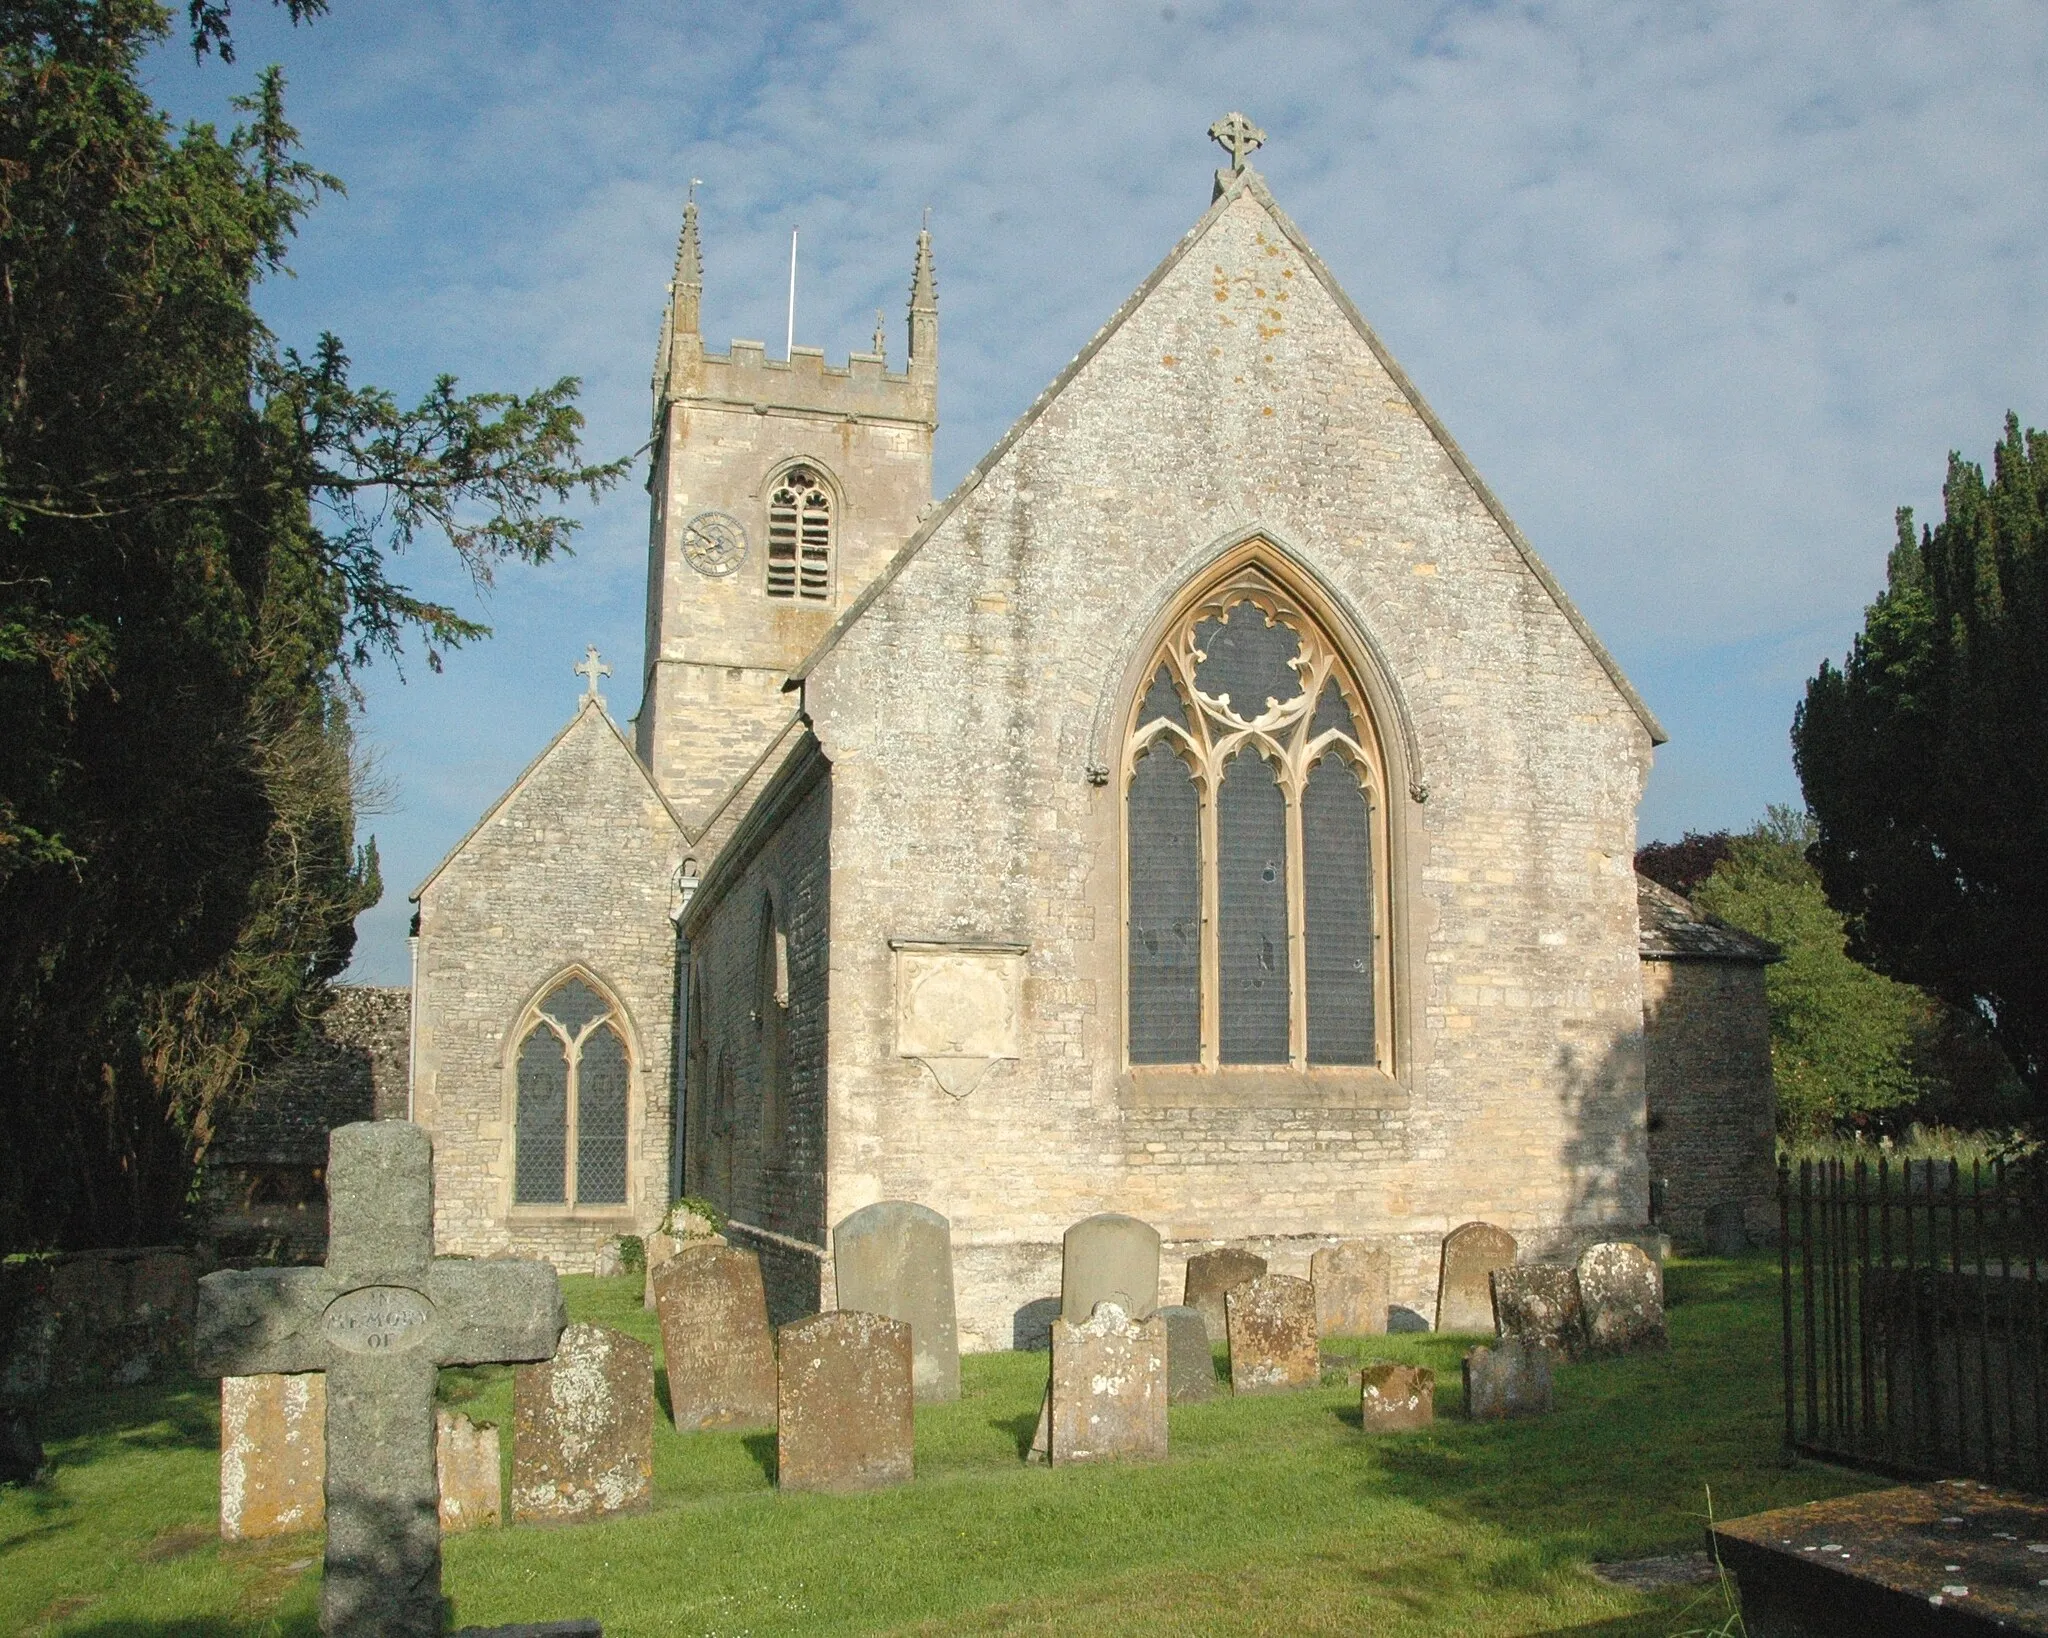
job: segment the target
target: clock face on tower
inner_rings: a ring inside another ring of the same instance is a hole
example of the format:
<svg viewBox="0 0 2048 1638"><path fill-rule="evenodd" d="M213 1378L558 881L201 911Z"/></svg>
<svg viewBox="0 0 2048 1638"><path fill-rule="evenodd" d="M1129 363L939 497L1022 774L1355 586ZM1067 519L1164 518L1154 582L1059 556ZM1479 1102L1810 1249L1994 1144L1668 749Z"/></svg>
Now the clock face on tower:
<svg viewBox="0 0 2048 1638"><path fill-rule="evenodd" d="M739 520L724 512L706 510L690 519L683 530L683 554L691 567L707 577L722 578L734 573L745 560L748 545L746 532Z"/></svg>

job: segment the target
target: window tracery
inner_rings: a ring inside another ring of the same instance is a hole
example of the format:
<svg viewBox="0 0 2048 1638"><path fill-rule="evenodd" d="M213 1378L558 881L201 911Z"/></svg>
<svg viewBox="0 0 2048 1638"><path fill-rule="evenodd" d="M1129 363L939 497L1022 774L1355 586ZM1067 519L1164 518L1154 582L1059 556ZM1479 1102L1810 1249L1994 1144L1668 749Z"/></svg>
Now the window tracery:
<svg viewBox="0 0 2048 1638"><path fill-rule="evenodd" d="M800 464L783 473L769 491L765 589L771 598L823 601L830 598L834 519L832 494L816 469Z"/></svg>
<svg viewBox="0 0 2048 1638"><path fill-rule="evenodd" d="M1175 623L1155 655L1125 743L1128 1060L1134 1065L1387 1067L1385 764L1356 678L1328 634L1278 581L1252 564L1197 600Z"/></svg>
<svg viewBox="0 0 2048 1638"><path fill-rule="evenodd" d="M631 1073L623 1022L613 1004L582 978L571 975L548 990L520 1043L516 1057L514 1204L566 1207L624 1205L628 1197L628 1113Z"/></svg>

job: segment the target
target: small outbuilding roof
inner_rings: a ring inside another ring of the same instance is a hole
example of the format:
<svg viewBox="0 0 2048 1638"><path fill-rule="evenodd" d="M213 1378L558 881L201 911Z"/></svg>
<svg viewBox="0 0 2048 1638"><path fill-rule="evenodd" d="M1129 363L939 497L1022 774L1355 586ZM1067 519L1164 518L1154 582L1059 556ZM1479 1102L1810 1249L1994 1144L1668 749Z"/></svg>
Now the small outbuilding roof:
<svg viewBox="0 0 2048 1638"><path fill-rule="evenodd" d="M1638 872L1639 954L1643 960L1711 960L1767 964L1783 960L1783 952L1774 944L1730 926L1701 912L1687 899Z"/></svg>

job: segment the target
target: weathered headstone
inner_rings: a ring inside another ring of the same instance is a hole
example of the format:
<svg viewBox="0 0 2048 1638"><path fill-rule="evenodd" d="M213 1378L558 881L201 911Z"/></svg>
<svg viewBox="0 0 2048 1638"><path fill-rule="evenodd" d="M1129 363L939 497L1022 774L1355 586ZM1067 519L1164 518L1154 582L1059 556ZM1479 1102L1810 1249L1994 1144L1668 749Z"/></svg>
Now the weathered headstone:
<svg viewBox="0 0 2048 1638"><path fill-rule="evenodd" d="M512 1514L515 1523L575 1522L645 1507L651 1496L654 1399L652 1351L647 1345L607 1327L579 1322L565 1329L555 1357L547 1363L523 1366L515 1373Z"/></svg>
<svg viewBox="0 0 2048 1638"><path fill-rule="evenodd" d="M1206 1322L1197 1309L1182 1304L1160 1308L1159 1313L1167 1328L1169 1399L1172 1404L1206 1401L1215 1395L1215 1378L1213 1351Z"/></svg>
<svg viewBox="0 0 2048 1638"><path fill-rule="evenodd" d="M1073 1326L1088 1320L1100 1303L1113 1302L1133 1321L1147 1320L1157 1311L1161 1239L1156 1229L1136 1218L1117 1213L1101 1213L1072 1224L1063 1237L1061 1317Z"/></svg>
<svg viewBox="0 0 2048 1638"><path fill-rule="evenodd" d="M1565 1358L1576 1358L1585 1346L1584 1318L1576 1270L1570 1267L1530 1264L1500 1268L1491 1275L1496 1335L1515 1338L1552 1348Z"/></svg>
<svg viewBox="0 0 2048 1638"><path fill-rule="evenodd" d="M223 1540L238 1541L320 1529L324 1521L326 1382L322 1373L223 1376L220 1385L220 1532Z"/></svg>
<svg viewBox="0 0 2048 1638"><path fill-rule="evenodd" d="M1467 1413L1473 1420L1498 1420L1546 1414L1554 1409L1553 1350L1508 1336L1492 1347L1475 1347L1464 1356L1463 1368Z"/></svg>
<svg viewBox="0 0 2048 1638"><path fill-rule="evenodd" d="M884 1201L861 1209L844 1219L833 1232L833 1265L839 1309L896 1319L911 1327L916 1396L920 1403L957 1401L961 1390L949 1222L942 1214L914 1202Z"/></svg>
<svg viewBox="0 0 2048 1638"><path fill-rule="evenodd" d="M913 1478L914 1328L900 1320L865 1312L841 1311L816 1316L781 1327L778 1333L777 1482L781 1489L844 1492L865 1491L908 1482Z"/></svg>
<svg viewBox="0 0 2048 1638"><path fill-rule="evenodd" d="M1167 1326L1156 1312L1142 1322L1130 1319L1119 1305L1105 1301L1084 1321L1076 1325L1061 1317L1053 1326L1050 1404L1050 1459L1054 1465L1130 1457L1164 1457L1168 1447Z"/></svg>
<svg viewBox="0 0 2048 1638"><path fill-rule="evenodd" d="M1438 1332L1489 1332L1493 1327L1490 1276L1495 1269L1515 1264L1518 1243L1510 1232L1487 1223L1471 1222L1454 1229L1442 1243L1436 1326Z"/></svg>
<svg viewBox="0 0 2048 1638"><path fill-rule="evenodd" d="M1361 1373L1361 1426L1368 1433L1408 1431L1433 1424L1435 1373L1428 1368L1385 1363L1368 1365Z"/></svg>
<svg viewBox="0 0 2048 1638"><path fill-rule="evenodd" d="M624 1272L624 1263L622 1251L616 1241L608 1241L597 1248L593 1256L592 1275L598 1278L615 1278Z"/></svg>
<svg viewBox="0 0 2048 1638"><path fill-rule="evenodd" d="M1226 1293L1229 1352L1233 1392L1242 1394L1280 1391L1317 1386L1321 1378L1314 1290L1310 1283L1290 1276L1267 1274Z"/></svg>
<svg viewBox="0 0 2048 1638"><path fill-rule="evenodd" d="M1709 1205L1704 1216L1704 1239L1708 1254L1719 1257L1738 1256L1750 1248L1744 1206L1739 1201L1721 1201Z"/></svg>
<svg viewBox="0 0 2048 1638"><path fill-rule="evenodd" d="M502 1479L500 1434L496 1425L474 1423L464 1415L443 1409L436 1412L436 1432L440 1522L444 1533L502 1524Z"/></svg>
<svg viewBox="0 0 2048 1638"><path fill-rule="evenodd" d="M773 1426L776 1413L776 1369L758 1254L704 1241L685 1244L658 1272L655 1280L674 1425L680 1430Z"/></svg>
<svg viewBox="0 0 2048 1638"><path fill-rule="evenodd" d="M1667 1340L1662 1300L1661 1273L1656 1263L1638 1246L1626 1242L1608 1242L1594 1245L1581 1254L1577 1267L1577 1280L1584 1309L1587 1344L1592 1350L1620 1352L1647 1346L1663 1346Z"/></svg>
<svg viewBox="0 0 2048 1638"><path fill-rule="evenodd" d="M1311 1256L1311 1282L1314 1286L1319 1330L1324 1337L1351 1337L1385 1335L1391 1298L1390 1259L1385 1249L1364 1241L1352 1240L1317 1249Z"/></svg>
<svg viewBox="0 0 2048 1638"><path fill-rule="evenodd" d="M441 1365L535 1361L551 1356L565 1321L559 1281L543 1262L434 1258L431 1145L426 1132L407 1121L351 1123L332 1132L327 1182L330 1206L329 1258L324 1267L220 1271L200 1281L195 1346L197 1370L212 1376L326 1372L326 1542L321 1625L330 1638L434 1637L440 1622L440 1534L435 1466L434 1390Z"/></svg>
<svg viewBox="0 0 2048 1638"><path fill-rule="evenodd" d="M1185 1267L1183 1303L1201 1313L1212 1337L1219 1338L1226 1336L1227 1319L1224 1299L1227 1292L1268 1273L1268 1261L1249 1251L1227 1247L1190 1256Z"/></svg>

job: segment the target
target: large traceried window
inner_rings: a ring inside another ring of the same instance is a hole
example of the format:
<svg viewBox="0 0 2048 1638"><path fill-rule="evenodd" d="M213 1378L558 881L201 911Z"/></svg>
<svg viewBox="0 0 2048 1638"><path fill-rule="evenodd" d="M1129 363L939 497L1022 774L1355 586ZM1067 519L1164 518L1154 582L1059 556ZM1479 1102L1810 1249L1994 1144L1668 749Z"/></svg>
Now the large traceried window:
<svg viewBox="0 0 2048 1638"><path fill-rule="evenodd" d="M1128 1060L1134 1065L1389 1067L1386 997L1384 763L1356 679L1323 629L1275 579L1248 565L1185 611L1154 656L1126 738Z"/></svg>
<svg viewBox="0 0 2048 1638"><path fill-rule="evenodd" d="M818 472L802 464L785 471L769 491L766 567L766 589L768 597L820 601L831 598L831 561L834 525L832 496Z"/></svg>
<svg viewBox="0 0 2048 1638"><path fill-rule="evenodd" d="M630 1066L622 1020L613 1004L582 978L570 976L553 987L542 1000L517 1052L514 1204L570 1207L620 1205L627 1203Z"/></svg>

